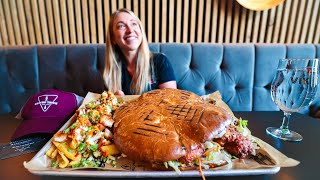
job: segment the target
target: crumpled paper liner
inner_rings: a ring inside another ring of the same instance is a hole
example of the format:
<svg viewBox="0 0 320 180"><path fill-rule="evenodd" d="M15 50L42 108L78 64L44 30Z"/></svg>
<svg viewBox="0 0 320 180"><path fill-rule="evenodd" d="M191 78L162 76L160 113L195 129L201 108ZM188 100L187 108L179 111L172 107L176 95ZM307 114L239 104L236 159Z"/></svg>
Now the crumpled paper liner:
<svg viewBox="0 0 320 180"><path fill-rule="evenodd" d="M298 165L299 161L293 159L286 156L270 145L258 138L254 137L260 148L256 150L256 155L241 160L237 159L233 160L233 163L222 166L221 167L213 168L213 170L228 169L253 169L277 167L290 167ZM24 162L24 167L29 170L35 170L40 171L44 170L59 171L68 171L80 169L84 168L66 168L62 169L58 168L51 168L51 159L45 155L46 150L51 146L52 138L29 162ZM116 167L112 167L111 165L107 164L102 168L92 168L94 169L118 171L147 171L152 170L147 168L143 163L138 163L124 157L117 159L117 163ZM202 97L206 102L214 104L223 108L231 114L235 118L236 118L231 110L226 103L222 101L221 94L217 91L211 94L203 96ZM80 108L84 107L85 104L100 97L100 94L97 94L89 92L86 96ZM125 101L129 102L134 100L138 98L138 95L128 95L126 96L118 97L118 101ZM76 115L74 115L59 130L63 130L70 126L76 119Z"/></svg>

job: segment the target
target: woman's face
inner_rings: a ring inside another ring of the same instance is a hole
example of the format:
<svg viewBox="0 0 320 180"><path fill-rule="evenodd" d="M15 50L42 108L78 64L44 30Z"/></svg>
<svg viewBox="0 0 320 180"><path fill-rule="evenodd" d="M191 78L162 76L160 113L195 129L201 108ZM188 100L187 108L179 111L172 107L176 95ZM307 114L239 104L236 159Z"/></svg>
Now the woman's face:
<svg viewBox="0 0 320 180"><path fill-rule="evenodd" d="M112 43L117 45L121 48L122 52L137 51L142 41L141 29L140 29L138 21L132 16L130 14L123 12L121 12L115 17L113 25L113 34Z"/></svg>

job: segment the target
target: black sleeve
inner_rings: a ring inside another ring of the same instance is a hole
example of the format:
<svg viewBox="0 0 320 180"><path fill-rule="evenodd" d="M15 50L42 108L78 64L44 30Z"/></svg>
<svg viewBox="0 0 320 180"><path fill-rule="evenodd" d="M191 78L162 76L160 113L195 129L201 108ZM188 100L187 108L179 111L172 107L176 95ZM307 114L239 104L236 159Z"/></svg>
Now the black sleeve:
<svg viewBox="0 0 320 180"><path fill-rule="evenodd" d="M157 80L159 85L166 82L171 81L176 81L173 69L171 64L168 59L164 54L160 53L154 53L153 57L154 63L154 68Z"/></svg>

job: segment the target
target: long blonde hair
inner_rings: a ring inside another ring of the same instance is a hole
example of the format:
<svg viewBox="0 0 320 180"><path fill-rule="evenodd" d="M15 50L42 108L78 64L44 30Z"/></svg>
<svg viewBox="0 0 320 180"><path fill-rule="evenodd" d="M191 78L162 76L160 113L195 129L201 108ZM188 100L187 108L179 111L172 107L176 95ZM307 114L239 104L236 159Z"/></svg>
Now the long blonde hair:
<svg viewBox="0 0 320 180"><path fill-rule="evenodd" d="M151 81L150 64L151 54L149 48L145 32L141 22L137 16L131 11L123 8L116 11L110 16L107 35L106 40L106 56L105 67L103 76L105 84L109 91L115 92L118 90L122 90L121 81L122 61L120 57L122 53L120 49L116 44L112 44L113 32L113 25L115 17L120 13L123 12L127 13L134 17L137 21L141 30L142 37L142 41L139 48L135 71L133 76L131 86L130 84L132 94L141 94L147 90L150 79Z"/></svg>

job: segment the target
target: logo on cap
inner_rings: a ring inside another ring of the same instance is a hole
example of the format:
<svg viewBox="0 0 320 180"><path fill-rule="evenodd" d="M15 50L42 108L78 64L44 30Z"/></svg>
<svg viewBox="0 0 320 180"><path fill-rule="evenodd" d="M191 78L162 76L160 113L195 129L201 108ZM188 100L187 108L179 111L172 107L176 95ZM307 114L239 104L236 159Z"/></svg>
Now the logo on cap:
<svg viewBox="0 0 320 180"><path fill-rule="evenodd" d="M58 95L40 95L42 96L38 96L38 102L33 105L40 105L40 106L43 111L44 112L45 112L50 108L52 104L57 105L58 103L59 102L55 102L58 97Z"/></svg>

